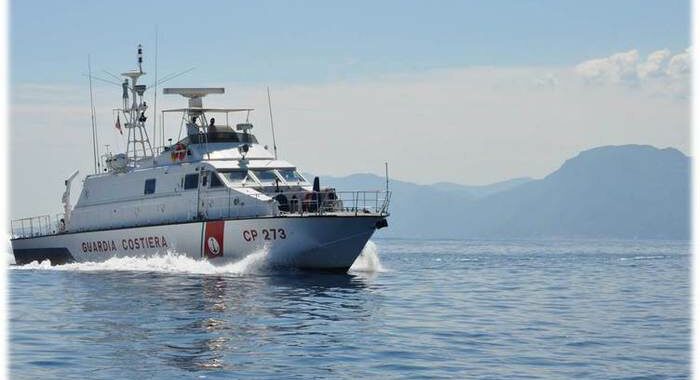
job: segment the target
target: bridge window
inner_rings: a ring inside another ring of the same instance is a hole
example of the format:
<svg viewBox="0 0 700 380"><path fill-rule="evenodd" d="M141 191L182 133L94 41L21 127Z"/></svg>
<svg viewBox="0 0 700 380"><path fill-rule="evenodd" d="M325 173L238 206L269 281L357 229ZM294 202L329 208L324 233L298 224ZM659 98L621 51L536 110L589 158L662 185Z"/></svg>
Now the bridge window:
<svg viewBox="0 0 700 380"><path fill-rule="evenodd" d="M210 186L211 188L222 187L224 186L223 182L220 179L217 174L213 173L211 173L211 182Z"/></svg>
<svg viewBox="0 0 700 380"><path fill-rule="evenodd" d="M198 188L198 174L189 174L185 176L184 181L184 188L185 190L196 189Z"/></svg>
<svg viewBox="0 0 700 380"><path fill-rule="evenodd" d="M247 174L247 172L243 171L232 171L228 173L228 178L235 182L241 182L246 178Z"/></svg>
<svg viewBox="0 0 700 380"><path fill-rule="evenodd" d="M148 179L145 181L144 194L152 194L155 192L156 184L156 179Z"/></svg>
<svg viewBox="0 0 700 380"><path fill-rule="evenodd" d="M220 171L220 173L234 185L239 186L245 183L248 178L248 171L244 170L229 170L225 169Z"/></svg>
<svg viewBox="0 0 700 380"><path fill-rule="evenodd" d="M258 179L261 183L274 183L278 178L275 174L274 170L254 170L253 172L254 174Z"/></svg>
<svg viewBox="0 0 700 380"><path fill-rule="evenodd" d="M296 170L290 169L279 169L278 171L279 173L284 179L287 183L292 183L305 182L305 180Z"/></svg>

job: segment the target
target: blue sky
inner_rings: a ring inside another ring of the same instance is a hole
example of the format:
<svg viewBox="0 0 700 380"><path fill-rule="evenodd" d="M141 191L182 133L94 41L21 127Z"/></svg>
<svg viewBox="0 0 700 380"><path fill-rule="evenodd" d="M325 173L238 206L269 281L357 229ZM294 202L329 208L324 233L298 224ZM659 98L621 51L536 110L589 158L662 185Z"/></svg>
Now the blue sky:
<svg viewBox="0 0 700 380"><path fill-rule="evenodd" d="M259 110L252 115L258 140L271 145L265 86L271 85L277 141L281 156L306 172L341 176L365 171L381 175L388 160L393 178L419 183L452 182L475 185L525 176L541 178L583 150L603 145L646 144L689 152L690 4L685 1L345 1L243 1L44 1L24 0L11 2L10 19L10 120L11 188L17 215L39 214L57 207L64 179L77 167L83 175L90 172L92 159L86 55L91 54L95 74L107 77L103 70L118 73L134 68L136 44L144 43L146 83L153 82L155 26L159 28L159 77L195 66L194 71L167 83L169 87L226 86L226 94L205 99L211 106L248 106ZM112 110L120 101L120 88L95 82L96 123L101 147L108 144L117 151L126 144L115 129ZM182 98L158 95L158 108L183 106ZM44 172L44 185L39 188L25 172ZM178 123L166 122L167 137L177 137Z"/></svg>
<svg viewBox="0 0 700 380"><path fill-rule="evenodd" d="M82 82L87 53L91 53L96 67L115 71L125 66L126 54L139 42L143 42L147 56L147 67L152 67L154 32L156 23L160 31L160 75L196 65L198 79L215 82L223 80L252 83L305 83L355 79L399 72L412 72L438 68L470 66L542 66L571 65L583 60L634 48L645 54L664 46L676 52L689 46L689 1L382 1L163 1L46 1L24 0L11 2L11 79L15 82Z"/></svg>

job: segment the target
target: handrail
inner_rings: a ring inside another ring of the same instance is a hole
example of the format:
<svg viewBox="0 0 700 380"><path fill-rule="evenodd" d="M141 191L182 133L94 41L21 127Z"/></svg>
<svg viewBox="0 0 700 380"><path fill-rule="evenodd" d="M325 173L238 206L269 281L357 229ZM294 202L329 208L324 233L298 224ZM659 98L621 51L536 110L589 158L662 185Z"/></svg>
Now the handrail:
<svg viewBox="0 0 700 380"><path fill-rule="evenodd" d="M20 238L53 235L62 232L65 228L64 217L63 213L52 215L43 215L16 219L11 221L11 236L14 238Z"/></svg>
<svg viewBox="0 0 700 380"><path fill-rule="evenodd" d="M230 190L217 194L210 193L203 199L207 205L204 217L238 217L240 212L238 208L243 206L246 196L265 202L274 201L281 215L315 215L338 214L350 215L369 214L387 215L391 192L383 191L323 191L319 192L301 191L282 191L273 193L241 194ZM236 199L240 199L239 203L236 203Z"/></svg>

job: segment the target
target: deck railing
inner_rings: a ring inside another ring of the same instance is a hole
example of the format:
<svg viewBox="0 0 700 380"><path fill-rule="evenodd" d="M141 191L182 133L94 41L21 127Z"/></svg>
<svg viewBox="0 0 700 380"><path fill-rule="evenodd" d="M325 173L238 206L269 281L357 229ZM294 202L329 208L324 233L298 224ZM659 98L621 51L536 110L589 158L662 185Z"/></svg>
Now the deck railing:
<svg viewBox="0 0 700 380"><path fill-rule="evenodd" d="M391 192L383 191L323 191L319 192L299 191L284 191L264 194L260 193L246 195L261 200L274 199L281 215L325 215L330 214L361 215L371 214L388 215ZM240 205L237 201L241 194L231 189L217 193L209 193L203 201L206 205L203 215L205 219L230 218L236 218L241 216Z"/></svg>
<svg viewBox="0 0 700 380"><path fill-rule="evenodd" d="M391 192L389 191L335 191L329 192L325 191L317 192L295 191L293 192L283 192L267 194L277 201L280 211L284 214L316 214L321 215L329 213L344 213L356 215L363 214L388 214Z"/></svg>
<svg viewBox="0 0 700 380"><path fill-rule="evenodd" d="M52 235L62 231L64 227L63 224L64 213L52 215L43 215L18 219L11 221L11 232L12 238L21 238Z"/></svg>

